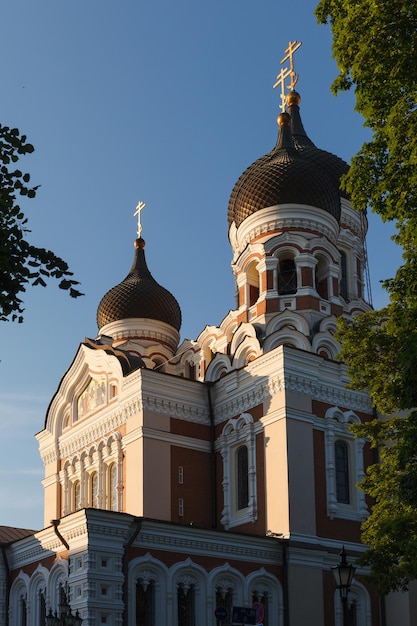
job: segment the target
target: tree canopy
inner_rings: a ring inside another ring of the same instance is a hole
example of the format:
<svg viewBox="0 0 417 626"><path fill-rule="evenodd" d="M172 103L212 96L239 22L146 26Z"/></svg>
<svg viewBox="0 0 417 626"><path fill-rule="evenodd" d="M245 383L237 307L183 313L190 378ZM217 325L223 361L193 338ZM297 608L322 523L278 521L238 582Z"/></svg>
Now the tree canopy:
<svg viewBox="0 0 417 626"><path fill-rule="evenodd" d="M0 321L23 321L24 308L21 296L29 285L37 285L46 286L48 277L58 279L60 288L68 291L70 296L75 297L82 295L76 287L79 283L73 279L67 263L51 251L31 245L26 238L30 232L27 226L27 218L16 200L20 196L31 199L35 197L38 186L29 186L30 175L21 171L16 165L20 157L32 153L34 149L33 145L27 142L26 136L20 134L18 129L0 125Z"/></svg>
<svg viewBox="0 0 417 626"><path fill-rule="evenodd" d="M341 319L338 336L342 346L340 357L347 365L352 387L368 391L377 410L385 417L355 428L358 435L368 438L373 446L379 449L380 463L369 468L361 487L375 501L370 515L361 528L363 540L369 547L361 561L371 567L371 577L383 593L398 589L405 589L410 581L417 578L417 265L417 4L412 0L321 0L315 10L319 23L330 23L333 37L333 55L340 71L332 86L333 93L353 88L357 110L373 135L353 158L349 171L342 183L351 196L353 206L359 210L369 209L379 215L383 221L393 221L396 227L395 242L402 248L403 264L383 283L389 295L389 304L381 311L370 311L351 320Z"/></svg>

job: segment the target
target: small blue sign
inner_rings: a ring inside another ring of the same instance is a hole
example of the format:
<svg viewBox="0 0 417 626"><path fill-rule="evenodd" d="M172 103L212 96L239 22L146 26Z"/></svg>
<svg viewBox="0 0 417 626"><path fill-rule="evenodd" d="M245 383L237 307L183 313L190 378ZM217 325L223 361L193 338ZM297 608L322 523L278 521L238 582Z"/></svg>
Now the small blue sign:
<svg viewBox="0 0 417 626"><path fill-rule="evenodd" d="M256 612L255 608L241 607L233 607L232 618L232 622L238 624L247 624L256 625Z"/></svg>
<svg viewBox="0 0 417 626"><path fill-rule="evenodd" d="M225 607L220 606L218 607L217 607L215 611L215 615L216 619L220 621L224 621L227 619L228 615L228 613Z"/></svg>

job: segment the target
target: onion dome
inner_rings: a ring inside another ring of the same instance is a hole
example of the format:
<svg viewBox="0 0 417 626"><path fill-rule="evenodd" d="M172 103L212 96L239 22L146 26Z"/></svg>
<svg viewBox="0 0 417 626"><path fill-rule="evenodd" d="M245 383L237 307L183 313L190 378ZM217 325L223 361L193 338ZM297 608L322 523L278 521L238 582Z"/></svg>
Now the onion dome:
<svg viewBox="0 0 417 626"><path fill-rule="evenodd" d="M234 221L237 228L248 217L254 213L265 208L281 204L299 204L315 206L327 212L339 221L341 208L338 186L333 178L320 163L318 158L310 158L310 153L314 152L314 146L307 137L300 121L300 129L301 135L305 140L305 149L300 149L294 142L291 126L292 118L288 113L283 113L278 116L279 131L278 138L275 148L271 152L254 162L239 178L232 192L229 203L228 216L229 228Z"/></svg>
<svg viewBox="0 0 417 626"><path fill-rule="evenodd" d="M301 98L297 92L292 91L287 95L288 112L291 117L291 131L295 148L300 151L305 158L316 164L332 179L338 190L340 196L349 199L349 194L340 188L340 178L348 172L349 166L343 159L327 151L317 148L305 132L301 119L299 105Z"/></svg>
<svg viewBox="0 0 417 626"><path fill-rule="evenodd" d="M164 322L179 331L181 324L181 312L178 302L170 292L156 282L152 276L147 266L144 252L145 242L142 238L137 238L134 244L136 249L133 263L129 273L122 282L108 291L101 300L97 310L97 324L99 329L113 322L134 318L144 318Z"/></svg>

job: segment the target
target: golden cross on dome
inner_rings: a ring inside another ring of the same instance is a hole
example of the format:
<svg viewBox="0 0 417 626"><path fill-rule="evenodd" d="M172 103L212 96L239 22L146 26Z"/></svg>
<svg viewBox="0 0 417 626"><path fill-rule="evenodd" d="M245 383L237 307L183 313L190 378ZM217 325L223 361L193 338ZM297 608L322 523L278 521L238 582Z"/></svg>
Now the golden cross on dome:
<svg viewBox="0 0 417 626"><path fill-rule="evenodd" d="M290 68L289 73L291 77L290 80L290 85L287 87L291 90L293 90L298 80L298 76L295 72L294 69L293 56L295 52L302 44L302 42L290 41L288 47L285 51L286 55L284 57L280 62L281 64L285 62L288 58L290 62Z"/></svg>
<svg viewBox="0 0 417 626"><path fill-rule="evenodd" d="M280 95L281 99L281 103L280 107L282 112L285 112L286 103L285 86L285 80L290 74L290 69L286 68L281 68L280 74L277 75L277 81L273 86L273 88L275 88L279 85L281 85L281 93Z"/></svg>
<svg viewBox="0 0 417 626"><path fill-rule="evenodd" d="M141 211L145 208L146 204L142 201L139 201L136 207L136 212L135 210L134 216L138 216L138 224L137 237L140 238L141 236L142 229L141 220Z"/></svg>

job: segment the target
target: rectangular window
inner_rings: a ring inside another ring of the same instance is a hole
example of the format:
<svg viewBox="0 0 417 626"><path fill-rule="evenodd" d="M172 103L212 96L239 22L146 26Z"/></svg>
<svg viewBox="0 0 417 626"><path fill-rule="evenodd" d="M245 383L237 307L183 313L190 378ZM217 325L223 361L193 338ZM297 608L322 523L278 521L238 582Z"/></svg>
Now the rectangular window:
<svg viewBox="0 0 417 626"><path fill-rule="evenodd" d="M184 478L184 470L183 466L179 466L178 469L178 482L179 484L183 484Z"/></svg>
<svg viewBox="0 0 417 626"><path fill-rule="evenodd" d="M344 441L338 439L335 443L335 463L336 485L336 498L338 503L349 504L350 502L349 475L349 467L348 444Z"/></svg>
<svg viewBox="0 0 417 626"><path fill-rule="evenodd" d="M248 449L245 445L239 447L237 451L237 509L240 510L248 507L249 493L248 470Z"/></svg>
<svg viewBox="0 0 417 626"><path fill-rule="evenodd" d="M183 517L184 515L184 502L183 498L179 498L178 503L178 511L179 517Z"/></svg>

